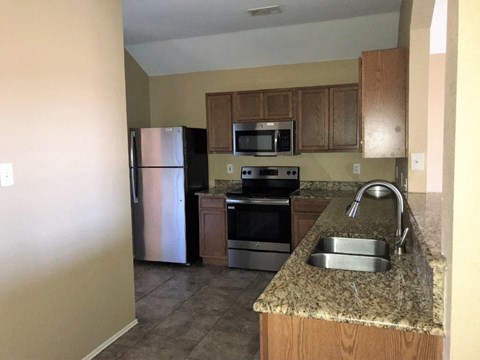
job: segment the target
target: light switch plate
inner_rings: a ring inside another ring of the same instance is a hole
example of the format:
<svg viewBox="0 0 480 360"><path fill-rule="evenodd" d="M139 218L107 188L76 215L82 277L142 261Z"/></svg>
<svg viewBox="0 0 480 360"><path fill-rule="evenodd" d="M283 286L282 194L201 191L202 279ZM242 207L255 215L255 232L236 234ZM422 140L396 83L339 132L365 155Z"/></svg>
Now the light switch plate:
<svg viewBox="0 0 480 360"><path fill-rule="evenodd" d="M227 164L227 173L232 174L233 172L233 164Z"/></svg>
<svg viewBox="0 0 480 360"><path fill-rule="evenodd" d="M0 185L1 187L5 187L14 185L13 168L12 164L10 163L2 163L4 164L0 164Z"/></svg>
<svg viewBox="0 0 480 360"><path fill-rule="evenodd" d="M423 153L411 153L411 170L416 171L424 171L425 169L425 154Z"/></svg>

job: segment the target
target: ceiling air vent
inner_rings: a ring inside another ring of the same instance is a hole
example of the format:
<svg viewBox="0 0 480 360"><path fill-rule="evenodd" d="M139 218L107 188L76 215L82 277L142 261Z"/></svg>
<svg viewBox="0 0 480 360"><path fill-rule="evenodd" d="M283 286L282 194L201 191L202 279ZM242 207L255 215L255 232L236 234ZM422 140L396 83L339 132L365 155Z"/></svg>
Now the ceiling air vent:
<svg viewBox="0 0 480 360"><path fill-rule="evenodd" d="M274 5L272 6L263 7L248 9L247 12L252 16L258 16L269 15L278 14L282 13L281 9L279 5Z"/></svg>

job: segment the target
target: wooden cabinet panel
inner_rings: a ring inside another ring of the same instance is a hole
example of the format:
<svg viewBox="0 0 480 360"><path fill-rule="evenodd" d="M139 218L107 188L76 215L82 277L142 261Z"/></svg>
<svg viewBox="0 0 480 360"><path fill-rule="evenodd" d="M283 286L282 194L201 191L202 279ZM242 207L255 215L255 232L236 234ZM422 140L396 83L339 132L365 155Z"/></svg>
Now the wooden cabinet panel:
<svg viewBox="0 0 480 360"><path fill-rule="evenodd" d="M253 92L237 92L235 99L235 122L245 121L249 121L263 119L264 115L263 110L263 93L257 91Z"/></svg>
<svg viewBox="0 0 480 360"><path fill-rule="evenodd" d="M298 92L298 101L299 105L298 112L297 130L298 134L298 152L318 152L328 150L328 116L329 112L328 101L328 88L322 87L320 88L312 88L300 89Z"/></svg>
<svg viewBox="0 0 480 360"><path fill-rule="evenodd" d="M200 239L200 255L203 259L203 263L227 265L227 217L225 206L225 198L219 197L201 196L199 202L199 213L200 219L199 223Z"/></svg>
<svg viewBox="0 0 480 360"><path fill-rule="evenodd" d="M306 214L300 213L302 214L294 214L292 217L292 250L296 248L301 240L302 240L313 225L317 219L320 214L315 213L311 214Z"/></svg>
<svg viewBox="0 0 480 360"><path fill-rule="evenodd" d="M296 247L310 229L317 219L319 215L323 212L328 205L329 201L325 199L312 199L294 198L292 201L292 226L291 224L292 232L292 250L296 248Z"/></svg>
<svg viewBox="0 0 480 360"><path fill-rule="evenodd" d="M281 90L259 91L237 92L235 96L235 122L250 121L281 120L288 120L294 118L294 97L293 99L294 90L292 89Z"/></svg>
<svg viewBox="0 0 480 360"><path fill-rule="evenodd" d="M406 49L394 49L362 52L361 82L362 86L361 97L362 108L363 140L363 155L367 158L390 157L406 157L406 82L407 70Z"/></svg>
<svg viewBox="0 0 480 360"><path fill-rule="evenodd" d="M341 87L335 87L330 89L329 102L330 107L329 126L329 150L358 150L360 141L359 130L358 101L358 86L343 86Z"/></svg>
<svg viewBox="0 0 480 360"><path fill-rule="evenodd" d="M217 94L206 94L207 126L208 151L212 153L232 153L232 127L233 105L233 93L219 93Z"/></svg>
<svg viewBox="0 0 480 360"><path fill-rule="evenodd" d="M338 322L288 316L276 314L260 314L260 347L261 360L306 360L329 359L384 359L399 360L418 359L433 360L442 358L443 344L443 337L418 333Z"/></svg>
<svg viewBox="0 0 480 360"><path fill-rule="evenodd" d="M225 209L225 198L221 197L204 196L200 196L199 204L201 209L209 208L212 209Z"/></svg>
<svg viewBox="0 0 480 360"><path fill-rule="evenodd" d="M267 120L278 120L293 119L294 113L294 109L293 92L291 89L286 91L276 91L264 92L263 96L264 100L264 118Z"/></svg>

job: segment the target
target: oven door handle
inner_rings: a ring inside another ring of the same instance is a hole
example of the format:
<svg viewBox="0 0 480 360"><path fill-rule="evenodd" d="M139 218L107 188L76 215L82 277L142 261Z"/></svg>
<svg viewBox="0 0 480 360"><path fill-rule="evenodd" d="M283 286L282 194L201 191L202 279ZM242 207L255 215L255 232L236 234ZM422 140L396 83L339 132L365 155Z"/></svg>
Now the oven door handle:
<svg viewBox="0 0 480 360"><path fill-rule="evenodd" d="M291 204L290 203L289 199L265 199L249 198L237 199L227 198L226 203L229 204L236 204L257 205L271 205L288 206Z"/></svg>

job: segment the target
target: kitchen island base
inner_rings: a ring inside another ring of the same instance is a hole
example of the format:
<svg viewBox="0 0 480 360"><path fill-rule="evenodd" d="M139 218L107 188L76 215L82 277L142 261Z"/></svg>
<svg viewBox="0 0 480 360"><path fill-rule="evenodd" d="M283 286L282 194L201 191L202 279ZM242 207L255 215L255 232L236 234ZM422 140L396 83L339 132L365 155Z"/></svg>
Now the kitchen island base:
<svg viewBox="0 0 480 360"><path fill-rule="evenodd" d="M360 325L277 314L260 313L260 348L261 360L307 360L330 359L396 359L400 360L413 359L442 359L443 337L419 333Z"/></svg>

